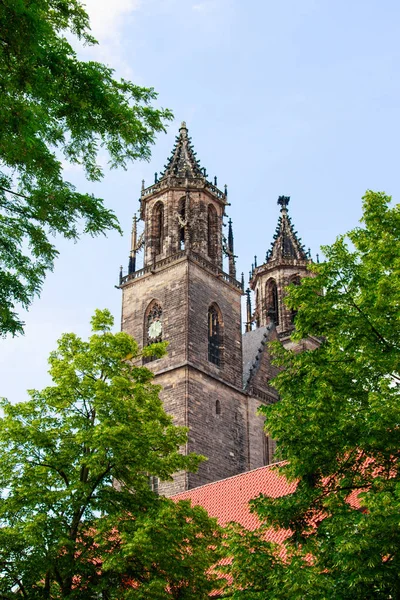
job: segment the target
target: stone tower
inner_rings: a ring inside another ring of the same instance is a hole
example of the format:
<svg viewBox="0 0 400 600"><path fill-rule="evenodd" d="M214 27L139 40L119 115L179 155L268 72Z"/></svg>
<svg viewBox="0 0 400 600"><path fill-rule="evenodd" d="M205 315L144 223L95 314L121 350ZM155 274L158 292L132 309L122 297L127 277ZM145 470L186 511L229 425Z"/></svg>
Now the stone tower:
<svg viewBox="0 0 400 600"><path fill-rule="evenodd" d="M280 196L277 203L281 206L280 214L271 248L267 252L264 264L258 266L254 264L251 275L250 286L255 292L255 311L252 317L257 327L262 327L272 322L274 323L279 337L284 344L290 344L290 336L294 328L294 321L295 313L284 304L285 288L291 284L299 285L302 277L310 276L310 272L306 269L311 262L310 251L306 252L293 227L288 211L290 197Z"/></svg>
<svg viewBox="0 0 400 600"><path fill-rule="evenodd" d="M122 330L130 334L143 346L163 340L169 343L167 356L153 361L148 365L155 374L155 381L163 387L161 395L167 412L173 415L176 424L189 427L189 438L184 452L195 452L208 457L196 474L179 473L172 483L160 484L160 492L170 495L245 471L250 468L248 430L248 402L243 390L241 317L242 285L236 279L231 222L227 242L223 235L223 220L227 203L227 192L218 189L216 177L213 184L208 180L206 170L201 167L192 146L186 125L182 123L171 155L163 172L153 185L142 189L140 215L144 223L143 239L137 239L135 218L128 274L120 278L122 293ZM144 267L136 271L136 250L144 246ZM229 257L229 274L223 271L223 251Z"/></svg>

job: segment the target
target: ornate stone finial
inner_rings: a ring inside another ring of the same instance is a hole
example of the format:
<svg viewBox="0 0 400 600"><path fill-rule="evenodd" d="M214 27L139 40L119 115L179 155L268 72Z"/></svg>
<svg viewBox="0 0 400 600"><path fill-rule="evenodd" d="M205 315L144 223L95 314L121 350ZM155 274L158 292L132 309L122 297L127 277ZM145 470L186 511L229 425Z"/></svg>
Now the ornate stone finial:
<svg viewBox="0 0 400 600"><path fill-rule="evenodd" d="M120 268L119 277L119 282L120 286L122 284L123 276L123 267L121 264Z"/></svg>
<svg viewBox="0 0 400 600"><path fill-rule="evenodd" d="M244 285L245 283L244 278L244 274L242 271L241 276L241 286L243 293L244 291Z"/></svg>
<svg viewBox="0 0 400 600"><path fill-rule="evenodd" d="M186 130L187 132L187 128L186 123L187 122L183 121L182 120L181 125L179 129L179 131Z"/></svg>
<svg viewBox="0 0 400 600"><path fill-rule="evenodd" d="M228 248L231 253L235 252L234 251L234 240L233 235L232 222L231 218L229 218L228 225Z"/></svg>
<svg viewBox="0 0 400 600"><path fill-rule="evenodd" d="M142 188L141 186L142 192L145 188L145 181L143 178L142 183Z"/></svg>
<svg viewBox="0 0 400 600"><path fill-rule="evenodd" d="M247 288L245 294L246 292L246 314L247 320L245 326L245 331L249 333L252 329L252 314L251 303L250 290L251 289Z"/></svg>
<svg viewBox="0 0 400 600"><path fill-rule="evenodd" d="M158 183L158 174L159 173L155 172L154 177L154 183Z"/></svg>
<svg viewBox="0 0 400 600"><path fill-rule="evenodd" d="M290 197L288 196L279 196L277 203L278 204L281 206L281 210L287 209L288 205L290 201Z"/></svg>
<svg viewBox="0 0 400 600"><path fill-rule="evenodd" d="M228 194L227 184L225 184L224 187L224 192L226 198Z"/></svg>

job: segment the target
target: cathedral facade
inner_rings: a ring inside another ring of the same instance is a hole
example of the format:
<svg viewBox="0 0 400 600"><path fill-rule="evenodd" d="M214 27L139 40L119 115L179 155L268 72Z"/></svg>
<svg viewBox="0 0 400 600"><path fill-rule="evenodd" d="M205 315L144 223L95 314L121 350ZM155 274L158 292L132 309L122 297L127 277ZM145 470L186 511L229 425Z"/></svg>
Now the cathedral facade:
<svg viewBox="0 0 400 600"><path fill-rule="evenodd" d="M186 125L182 123L171 155L163 172L150 187L141 186L140 217L144 224L142 236L137 236L137 217L134 218L128 274L119 274L122 293L122 330L131 335L143 346L160 341L168 341L168 354L160 359L142 361L155 373L155 382L162 386L161 397L167 412L173 416L175 424L189 427L188 440L183 452L195 452L208 457L196 473L177 473L173 482L154 482L159 492L169 496L269 464L273 461L274 443L263 431L263 418L257 414L258 406L278 401L277 392L268 384L277 372L270 359L267 342L278 338L286 345L291 345L290 337L295 316L283 302L286 287L308 275L307 267L311 260L297 236L288 214L289 197L279 197L280 216L272 245L262 265L252 265L249 285L254 292L255 306L253 311L251 306L250 287L247 291L246 330L242 335L241 299L244 293L244 279L237 280L232 225L229 219L227 238L222 234L228 204L227 191L218 189L216 177L212 183L196 157ZM143 268L136 269L136 254L143 250ZM224 256L229 268L224 270Z"/></svg>

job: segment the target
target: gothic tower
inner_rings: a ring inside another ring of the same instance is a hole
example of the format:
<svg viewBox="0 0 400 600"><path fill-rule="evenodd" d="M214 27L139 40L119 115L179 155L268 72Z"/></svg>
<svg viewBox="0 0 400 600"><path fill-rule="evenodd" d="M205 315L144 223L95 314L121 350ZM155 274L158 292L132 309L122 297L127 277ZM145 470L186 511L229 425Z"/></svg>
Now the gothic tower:
<svg viewBox="0 0 400 600"><path fill-rule="evenodd" d="M223 235L223 220L227 204L227 191L218 189L216 178L210 183L205 169L201 167L192 146L186 125L182 123L171 156L160 177L156 174L154 184L141 190L140 217L144 223L144 233L138 241L135 218L128 274L119 278L122 291L122 328L144 346L163 339L169 343L167 356L153 361L148 365L155 374L155 381L162 386L161 396L167 411L174 416L175 423L189 427L189 438L184 452L195 452L207 456L208 460L202 464L197 474L178 474L172 484L160 484L160 491L169 495L242 472L249 468L247 413L248 407L243 391L242 370L241 302L242 286L236 279L231 221L227 241ZM144 250L144 267L136 270L136 253L142 246ZM229 274L223 271L223 252L229 257Z"/></svg>
<svg viewBox="0 0 400 600"><path fill-rule="evenodd" d="M255 310L252 316L257 328L264 326L271 322L274 323L279 337L284 344L290 344L290 336L294 328L294 321L295 313L284 304L285 288L291 284L299 285L302 277L310 276L310 272L306 269L311 262L310 251L306 252L297 233L294 229L288 211L290 197L280 196L277 203L281 206L281 214L279 218L271 248L267 251L264 264L258 266L254 264L251 274L250 286L255 292Z"/></svg>

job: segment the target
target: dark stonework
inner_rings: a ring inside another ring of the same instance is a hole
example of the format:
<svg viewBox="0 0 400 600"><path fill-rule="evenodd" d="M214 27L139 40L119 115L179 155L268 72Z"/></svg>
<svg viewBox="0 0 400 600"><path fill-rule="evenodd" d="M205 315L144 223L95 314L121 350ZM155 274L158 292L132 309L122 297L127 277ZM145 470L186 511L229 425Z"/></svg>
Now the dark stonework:
<svg viewBox="0 0 400 600"><path fill-rule="evenodd" d="M175 424L189 427L188 441L182 452L195 452L208 457L196 473L177 473L172 482L159 482L159 492L167 496L268 464L274 460L274 443L263 431L263 418L256 413L260 405L278 401L277 393L268 383L277 372L270 360L267 343L292 328L291 316L282 301L285 287L293 277L306 274L308 260L293 231L287 212L288 199L281 200L282 214L276 239L268 261L254 271L251 285L257 296L256 317L259 330L241 334L241 299L244 284L237 282L234 260L232 225L229 221L228 239L224 240L222 229L228 193L208 181L206 173L195 157L186 126L182 124L171 156L164 171L149 188L142 188L140 213L144 223L144 239L137 240L135 219L129 271L126 276L121 275L122 303L122 330L133 336L141 346L152 342L152 335L169 343L167 356L145 364L155 373L155 382L162 387L161 395L166 411L173 416ZM266 298L266 284L272 277L277 284L279 319L277 327L270 323ZM136 252L144 246L144 267L135 272ZM222 270L223 251L229 258L229 274Z"/></svg>

